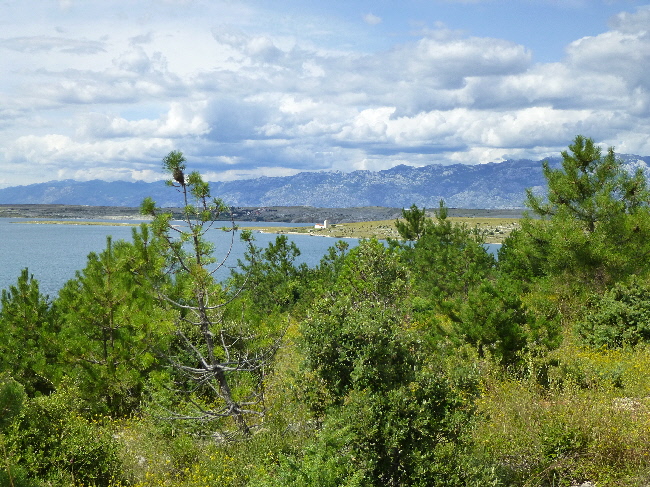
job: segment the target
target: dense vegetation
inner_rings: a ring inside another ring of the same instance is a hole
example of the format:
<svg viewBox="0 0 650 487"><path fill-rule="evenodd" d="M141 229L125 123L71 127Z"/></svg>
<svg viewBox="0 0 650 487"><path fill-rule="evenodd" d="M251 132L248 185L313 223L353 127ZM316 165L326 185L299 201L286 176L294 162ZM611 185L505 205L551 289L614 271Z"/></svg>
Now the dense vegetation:
<svg viewBox="0 0 650 487"><path fill-rule="evenodd" d="M14 286L2 291L0 323L0 486L123 486L483 486L632 485L646 485L650 479L650 192L643 173L626 173L612 150L603 155L590 138L577 137L564 153L560 170L544 166L548 194L527 194L530 213L502 247L497 260L485 251L481 232L449 222L443 202L432 220L413 205L397 223L402 240L383 243L371 239L352 249L339 240L313 269L295 263L300 250L283 235L266 248L257 248L249 233L240 235L249 251L225 284L211 278L228 249L212 249L203 236L226 209L197 172L187 174L184 157L173 151L162 162L185 210L181 225L147 198L141 208L155 220L134 230L131 242L110 240L52 300L40 293L37 281L25 269Z"/></svg>

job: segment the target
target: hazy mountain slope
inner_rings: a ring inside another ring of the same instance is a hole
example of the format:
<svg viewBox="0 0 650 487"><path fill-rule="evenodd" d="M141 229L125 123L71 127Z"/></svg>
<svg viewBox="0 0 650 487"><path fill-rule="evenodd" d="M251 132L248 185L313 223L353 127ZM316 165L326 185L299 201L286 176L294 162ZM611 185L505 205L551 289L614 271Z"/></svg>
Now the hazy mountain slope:
<svg viewBox="0 0 650 487"><path fill-rule="evenodd" d="M510 160L505 162L476 165L431 165L422 167L398 166L383 171L325 172L305 172L285 177L264 177L253 179L212 183L213 192L231 206L306 206L335 208L368 206L407 207L414 203L421 207L436 208L440 199L444 199L447 206L461 208L522 208L526 187L542 193L545 187L540 161ZM0 204L70 204L100 206L139 206L144 196L152 196L160 206L178 206L174 193L162 183L89 181L85 182L66 180L0 189ZM646 170L650 164L650 157L622 156L630 168L641 167ZM549 160L553 166L558 166L560 159Z"/></svg>

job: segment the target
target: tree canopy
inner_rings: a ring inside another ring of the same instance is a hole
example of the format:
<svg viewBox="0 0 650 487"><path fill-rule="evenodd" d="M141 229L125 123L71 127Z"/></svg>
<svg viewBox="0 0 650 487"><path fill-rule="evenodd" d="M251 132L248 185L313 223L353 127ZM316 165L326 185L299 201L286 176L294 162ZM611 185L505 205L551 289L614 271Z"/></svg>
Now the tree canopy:
<svg viewBox="0 0 650 487"><path fill-rule="evenodd" d="M563 274L574 281L610 283L627 275L646 271L644 263L650 254L647 236L650 229L650 195L645 174L640 169L633 173L628 172L611 147L604 157L592 139L577 136L567 151L562 152L562 168L554 169L545 161L542 167L548 184L547 197L537 196L528 189L526 203L534 215L522 221L521 228L505 244L500 260L504 269L509 268L523 277Z"/></svg>

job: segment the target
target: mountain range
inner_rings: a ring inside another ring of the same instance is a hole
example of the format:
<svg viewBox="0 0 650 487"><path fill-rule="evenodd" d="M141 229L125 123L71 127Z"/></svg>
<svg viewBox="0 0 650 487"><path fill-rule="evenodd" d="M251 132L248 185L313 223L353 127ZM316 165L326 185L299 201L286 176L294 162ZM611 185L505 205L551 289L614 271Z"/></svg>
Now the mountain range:
<svg viewBox="0 0 650 487"><path fill-rule="evenodd" d="M488 209L523 208L526 188L530 188L536 193L543 194L546 186L542 171L542 161L521 159L494 163L471 165L431 165L420 167L401 165L382 171L361 170L350 172L302 172L292 176L270 177L211 183L212 194L221 198L229 205L237 207L302 206L337 208L376 206L385 207L408 207L415 203L418 207L436 208L441 198L449 208ZM98 180L87 181L63 180L0 189L0 204L52 204L106 206L138 206L146 196L151 196L160 207L180 207L178 194L159 181L154 183L117 181L109 182ZM642 168L650 174L650 158L623 154L621 158L628 169ZM560 166L561 158L547 159L552 167Z"/></svg>

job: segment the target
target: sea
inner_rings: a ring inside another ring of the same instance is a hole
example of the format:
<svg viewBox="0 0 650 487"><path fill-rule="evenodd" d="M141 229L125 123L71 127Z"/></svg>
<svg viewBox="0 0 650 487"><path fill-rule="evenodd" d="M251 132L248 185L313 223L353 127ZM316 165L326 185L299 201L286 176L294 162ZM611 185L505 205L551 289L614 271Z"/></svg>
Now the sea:
<svg viewBox="0 0 650 487"><path fill-rule="evenodd" d="M39 282L40 293L54 299L64 284L75 277L76 271L81 270L86 266L88 254L92 252L99 253L106 248L107 238L110 234L113 241L123 240L131 241L132 226L97 225L82 224L85 220L56 220L62 223L35 223L31 220L19 218L0 218L0 289L7 289L16 283L22 269L27 268L29 273ZM297 245L302 254L295 260L297 264L304 263L311 267L318 265L321 259L338 240L344 240L352 247L358 245L359 240L351 238L342 239L305 235L288 234L288 238ZM243 259L246 248L236 237L234 245L224 265L216 274L217 279L224 280L229 277L231 268L236 268L238 259ZM214 229L209 231L206 237L215 244L215 257L220 260L224 258L230 246L231 235L219 229ZM254 232L255 244L263 249L276 240L277 234ZM302 226L294 223L239 222L244 227ZM90 220L94 223L140 223L135 220ZM495 253L498 246L488 244L488 251ZM301 224L308 227L314 224Z"/></svg>
<svg viewBox="0 0 650 487"><path fill-rule="evenodd" d="M30 274L38 281L41 293L54 298L65 283L75 277L75 272L82 269L86 266L88 254L94 252L98 253L105 250L109 234L114 242L120 240L131 241L132 226L98 225L83 224L86 220L56 220L61 223L35 223L31 220L19 218L0 218L0 289L7 289L10 285L15 285L22 269L27 268ZM316 266L336 240L332 238L303 235L288 235L289 239L295 242L302 253L295 262ZM237 259L243 259L246 248L236 235L232 249L224 265L216 274L218 279L225 280L230 274L230 269L237 266ZM216 245L214 257L222 261L230 246L231 234L219 229L212 229L205 236ZM254 232L255 245L264 248L276 240L277 234ZM275 223L239 222L244 227L301 226L301 224ZM133 220L92 220L91 223L140 223ZM358 239L342 239L348 241L351 247L358 244ZM302 224L309 227L314 224Z"/></svg>

